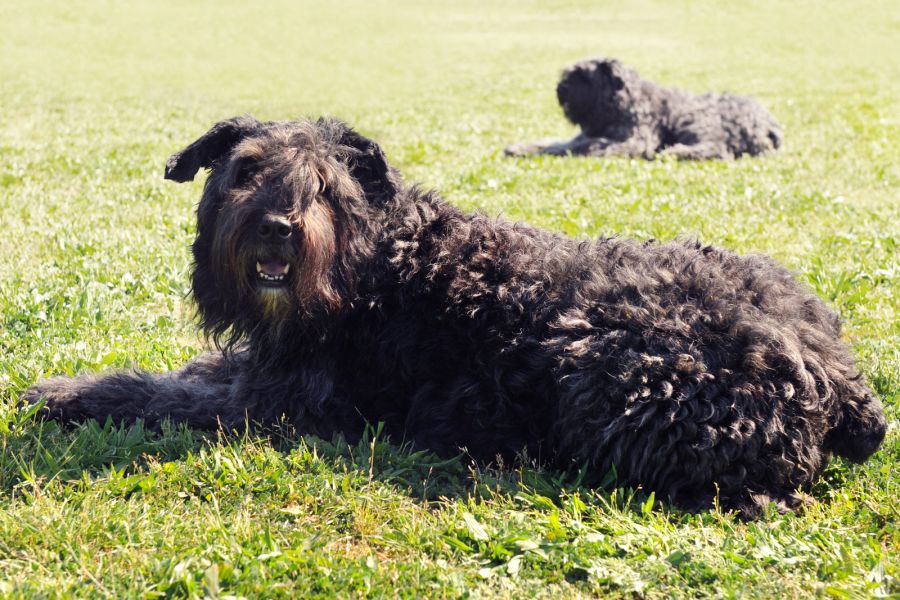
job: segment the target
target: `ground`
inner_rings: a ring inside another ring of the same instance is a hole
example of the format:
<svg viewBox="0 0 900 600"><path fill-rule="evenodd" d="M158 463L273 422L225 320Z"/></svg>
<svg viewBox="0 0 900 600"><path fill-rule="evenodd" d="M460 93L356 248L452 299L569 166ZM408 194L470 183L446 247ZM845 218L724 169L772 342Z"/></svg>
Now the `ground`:
<svg viewBox="0 0 900 600"><path fill-rule="evenodd" d="M0 597L363 596L457 597L666 596L850 597L900 595L898 408L900 404L900 58L900 6L895 2L639 2L504 2L305 4L138 2L4 3L0 23L0 562ZM891 429L881 450L862 467L836 461L815 491L820 503L799 516L770 514L749 525L716 511L690 515L673 511L642 490L618 489L612 472L601 490L580 487L577 472L476 468L461 460L444 461L388 442L377 431L355 446L277 431L270 436L206 435L173 427L161 435L94 424L63 432L11 407L19 392L41 376L135 366L153 371L175 368L202 350L186 294L194 206L202 183L178 186L162 180L164 159L223 118L247 112L268 120L326 113L341 116L378 141L407 178L441 190L450 202L581 236L695 237L743 252L768 252L787 265L841 313L860 366L885 403ZM593 55L614 56L664 85L755 95L785 127L785 146L774 156L731 163L503 157L502 147L517 140L573 136L555 101L554 87L562 66Z"/></svg>

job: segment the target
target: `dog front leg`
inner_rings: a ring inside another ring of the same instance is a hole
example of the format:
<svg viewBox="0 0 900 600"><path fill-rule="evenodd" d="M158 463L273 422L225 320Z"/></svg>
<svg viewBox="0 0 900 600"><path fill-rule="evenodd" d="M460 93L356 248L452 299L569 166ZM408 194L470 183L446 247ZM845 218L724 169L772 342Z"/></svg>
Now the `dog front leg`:
<svg viewBox="0 0 900 600"><path fill-rule="evenodd" d="M140 418L150 427L155 428L164 419L185 423L194 428L214 429L220 426L237 426L249 407L242 410L231 392L233 378L240 367L234 359L227 359L222 355L209 354L196 359L180 370L161 374L134 372L119 372L111 374L53 378L40 382L22 393L21 401L31 404L44 400L43 416L65 422L79 422L93 419L103 423L108 417L119 424L129 424Z"/></svg>
<svg viewBox="0 0 900 600"><path fill-rule="evenodd" d="M659 141L651 137L632 137L620 142L606 137L593 137L582 133L569 141L548 146L542 149L540 153L564 156L565 155L602 157L615 156L634 157L648 159L653 159Z"/></svg>
<svg viewBox="0 0 900 600"><path fill-rule="evenodd" d="M582 133L568 141L557 141L547 140L515 144L506 148L505 153L511 156L523 156L539 154L544 154L558 156L617 156L636 157L652 159L655 153L656 141L647 139L633 138L618 142L605 137L591 137Z"/></svg>
<svg viewBox="0 0 900 600"><path fill-rule="evenodd" d="M544 154L563 156L570 153L570 148L574 140L566 141L562 141L555 139L545 139L532 142L521 142L510 145L504 149L504 153L508 156L520 157Z"/></svg>

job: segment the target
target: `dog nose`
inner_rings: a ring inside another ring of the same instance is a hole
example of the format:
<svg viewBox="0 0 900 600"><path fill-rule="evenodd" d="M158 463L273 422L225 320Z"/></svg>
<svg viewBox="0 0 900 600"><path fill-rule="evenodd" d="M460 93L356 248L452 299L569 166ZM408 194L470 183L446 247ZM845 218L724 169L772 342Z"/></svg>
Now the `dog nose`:
<svg viewBox="0 0 900 600"><path fill-rule="evenodd" d="M291 224L286 218L270 214L263 216L257 227L257 232L260 238L264 240L287 240L291 235Z"/></svg>

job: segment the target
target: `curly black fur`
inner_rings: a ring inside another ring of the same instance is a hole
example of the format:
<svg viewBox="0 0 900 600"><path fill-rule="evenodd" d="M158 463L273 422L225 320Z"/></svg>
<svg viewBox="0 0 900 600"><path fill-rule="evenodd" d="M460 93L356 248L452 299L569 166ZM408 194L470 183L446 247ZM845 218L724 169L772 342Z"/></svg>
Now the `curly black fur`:
<svg viewBox="0 0 900 600"><path fill-rule="evenodd" d="M517 156L535 154L608 156L619 155L653 159L657 154L672 155L682 159L732 159L746 154L757 155L777 149L783 143L780 127L768 111L752 99L731 94L693 94L670 88L664 88L643 79L633 70L612 59L593 59L579 62L565 70L557 87L557 95L566 117L583 131L569 142L547 141L514 144L506 149L506 154Z"/></svg>
<svg viewBox="0 0 900 600"><path fill-rule="evenodd" d="M689 242L659 243L610 238L589 242L456 209L431 192L405 186L374 143L335 120L264 123L242 117L221 123L167 163L167 178L188 181L202 165L211 168L199 206L192 284L203 327L220 349L168 374L126 373L44 381L26 392L28 402L46 398L49 415L62 420L105 419L127 422L140 418L152 425L166 418L205 428L274 421L284 414L306 432L360 434L365 422L383 421L394 436L447 455L465 448L476 459L510 458L523 451L549 465L587 464L593 477L601 477L614 466L622 483L641 486L688 508L710 506L717 494L721 505L754 516L769 500L793 509L833 452L861 462L878 448L886 430L881 405L863 381L839 335L838 317L773 260Z"/></svg>

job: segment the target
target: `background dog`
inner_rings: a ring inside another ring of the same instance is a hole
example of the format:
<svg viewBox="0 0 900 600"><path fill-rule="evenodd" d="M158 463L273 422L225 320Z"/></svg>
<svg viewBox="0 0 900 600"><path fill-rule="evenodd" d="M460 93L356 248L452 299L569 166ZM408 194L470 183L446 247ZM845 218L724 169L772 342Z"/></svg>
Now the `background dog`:
<svg viewBox="0 0 900 600"><path fill-rule="evenodd" d="M581 133L568 142L552 141L514 144L506 149L506 154L517 156L535 154L608 156L619 155L651 159L659 154L672 155L682 159L728 159L774 151L783 144L780 126L766 109L750 98L729 94L694 94L671 88L664 88L643 79L633 70L612 59L593 59L579 62L565 70L557 87L557 96L567 119L581 128Z"/></svg>

